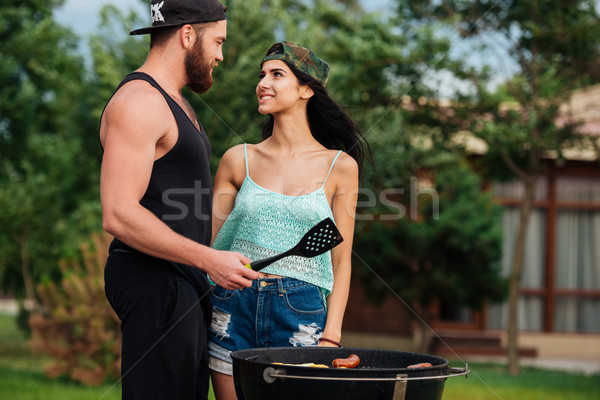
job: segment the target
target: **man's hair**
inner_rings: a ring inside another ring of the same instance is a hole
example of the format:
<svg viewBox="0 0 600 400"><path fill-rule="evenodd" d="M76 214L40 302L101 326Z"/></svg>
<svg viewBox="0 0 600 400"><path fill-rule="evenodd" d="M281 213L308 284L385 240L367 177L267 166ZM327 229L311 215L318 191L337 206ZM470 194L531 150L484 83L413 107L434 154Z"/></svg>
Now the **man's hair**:
<svg viewBox="0 0 600 400"><path fill-rule="evenodd" d="M170 27L156 30L150 33L150 48L160 47L164 46L171 37L177 32L181 29L181 26L176 26L174 27Z"/></svg>
<svg viewBox="0 0 600 400"><path fill-rule="evenodd" d="M175 26L156 30L151 33L150 38L150 48L159 47L166 45L167 41L180 30L183 26ZM206 23L200 23L196 24L192 24L193 29L194 27L195 32L199 39L203 37L202 36L206 27Z"/></svg>

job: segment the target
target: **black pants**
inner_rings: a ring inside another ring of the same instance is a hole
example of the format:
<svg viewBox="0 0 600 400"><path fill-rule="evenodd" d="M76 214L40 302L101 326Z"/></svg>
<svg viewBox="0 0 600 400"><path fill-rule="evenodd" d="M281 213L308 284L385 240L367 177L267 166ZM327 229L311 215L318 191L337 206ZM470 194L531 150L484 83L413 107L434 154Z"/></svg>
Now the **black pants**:
<svg viewBox="0 0 600 400"><path fill-rule="evenodd" d="M121 321L121 328L123 336L122 351L122 400L149 399L207 400L209 387L209 374L207 352L207 330L205 314L202 306L204 293L199 293L198 288L168 263L142 254L119 250L110 252L105 269L105 290L108 299Z"/></svg>

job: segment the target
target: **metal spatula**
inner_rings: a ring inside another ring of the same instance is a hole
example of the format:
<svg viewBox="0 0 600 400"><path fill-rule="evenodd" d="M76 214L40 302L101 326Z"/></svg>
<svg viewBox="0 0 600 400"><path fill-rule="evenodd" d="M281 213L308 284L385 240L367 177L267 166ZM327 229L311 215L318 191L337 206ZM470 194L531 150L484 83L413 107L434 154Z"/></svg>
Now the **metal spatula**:
<svg viewBox="0 0 600 400"><path fill-rule="evenodd" d="M250 263L245 267L258 271L279 260L285 257L292 256L313 257L324 253L332 249L344 240L334 223L330 218L326 218L311 228L301 239L296 246L287 251L274 256Z"/></svg>

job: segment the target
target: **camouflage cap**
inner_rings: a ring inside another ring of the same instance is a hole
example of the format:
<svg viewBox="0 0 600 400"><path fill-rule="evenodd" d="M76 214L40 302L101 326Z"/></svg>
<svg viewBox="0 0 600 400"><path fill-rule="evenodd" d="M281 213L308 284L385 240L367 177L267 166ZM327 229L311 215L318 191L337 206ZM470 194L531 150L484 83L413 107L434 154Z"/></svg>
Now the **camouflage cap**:
<svg viewBox="0 0 600 400"><path fill-rule="evenodd" d="M277 43L271 46L262 60L261 65L266 61L271 60L281 60L291 65L312 77L325 86L329 73L329 65L323 60L316 56L314 52L295 43L286 41Z"/></svg>

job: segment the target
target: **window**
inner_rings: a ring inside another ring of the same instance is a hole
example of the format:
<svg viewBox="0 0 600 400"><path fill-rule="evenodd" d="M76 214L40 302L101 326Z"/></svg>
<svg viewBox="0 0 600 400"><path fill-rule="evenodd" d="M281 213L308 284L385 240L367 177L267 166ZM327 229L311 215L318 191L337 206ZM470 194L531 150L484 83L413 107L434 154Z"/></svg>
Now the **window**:
<svg viewBox="0 0 600 400"><path fill-rule="evenodd" d="M600 171L595 167L583 168L552 170L548 175L538 181L535 192L534 207L528 229L519 310L519 328L525 330L556 332L600 332L600 243ZM506 276L510 274L516 234L519 222L519 210L523 189L519 182L493 185L494 196L505 206L502 224L504 236L502 267ZM504 329L507 324L507 305L490 306L487 316L487 329Z"/></svg>
<svg viewBox="0 0 600 400"><path fill-rule="evenodd" d="M557 295L554 317L554 330L570 332L600 332L600 296L600 235L600 178L571 178L559 177L556 181L557 207L556 252L556 265L555 284Z"/></svg>

